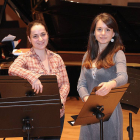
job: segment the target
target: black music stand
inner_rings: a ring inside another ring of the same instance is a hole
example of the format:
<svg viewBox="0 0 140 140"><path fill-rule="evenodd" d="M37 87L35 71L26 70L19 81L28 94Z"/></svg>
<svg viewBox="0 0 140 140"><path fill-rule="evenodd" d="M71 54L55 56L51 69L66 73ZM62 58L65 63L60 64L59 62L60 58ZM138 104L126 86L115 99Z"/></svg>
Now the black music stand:
<svg viewBox="0 0 140 140"><path fill-rule="evenodd" d="M0 136L1 138L6 137L27 137L28 140L32 137L36 137L53 136L60 136L61 134L60 127L60 111L61 105L60 96L59 94L58 87L55 83L56 86L53 85L57 80L56 80L56 76L41 76L45 79L45 78L53 81L52 84L53 88L56 89L53 91L58 91L58 92L54 93L53 93L48 90L48 92L42 94L34 95L30 96L25 94L26 90L24 90L24 94L20 97L21 96L13 97L15 96L11 88L11 95L12 96L8 97L6 96L10 94L5 92L4 98L0 98L0 110L1 114L0 119ZM24 85L25 80L24 79L22 84ZM49 84L49 86L51 86L49 82L45 84ZM18 78L16 77L12 76L14 77L12 78ZM11 78L10 75L9 78ZM8 81L8 76L7 79ZM3 92L2 95L3 97Z"/></svg>
<svg viewBox="0 0 140 140"><path fill-rule="evenodd" d="M126 85L115 88L110 91L110 93L105 96L101 96L95 95L95 90L96 92L99 88L100 87L95 87L91 93L87 101L84 105L79 114L79 115L73 116L71 117L75 120L73 121L69 121L69 122L72 126L79 125L83 125L92 124L100 122L100 140L103 140L103 121L108 121L115 108L119 102L123 95L129 85L130 84L126 84ZM111 107L110 105L111 103Z"/></svg>
<svg viewBox="0 0 140 140"><path fill-rule="evenodd" d="M140 95L140 90L139 86L140 82L140 68L128 67L127 69L128 77L128 81L130 84L130 85L123 96L120 102L121 102L122 108L128 110L129 110L135 113L136 115L140 107L140 101L139 103ZM133 134L132 119L132 113L129 113L129 126L127 127L128 135L130 140L133 140Z"/></svg>
<svg viewBox="0 0 140 140"><path fill-rule="evenodd" d="M40 94L35 94L30 83L26 80L17 76L11 76L5 75L1 75L0 78L0 93L2 98L13 97L18 97L35 96L52 95L60 95L59 92L57 81L57 79L55 75L43 75L40 77L38 78L40 79L43 86L43 92Z"/></svg>

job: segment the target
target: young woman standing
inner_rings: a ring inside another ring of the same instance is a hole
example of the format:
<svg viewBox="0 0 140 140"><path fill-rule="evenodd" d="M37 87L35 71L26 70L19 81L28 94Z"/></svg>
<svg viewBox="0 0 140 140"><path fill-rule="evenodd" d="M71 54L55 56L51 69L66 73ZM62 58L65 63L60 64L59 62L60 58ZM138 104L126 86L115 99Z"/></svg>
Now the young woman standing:
<svg viewBox="0 0 140 140"><path fill-rule="evenodd" d="M18 76L22 78L27 79L32 86L32 88L36 94L42 93L43 89L41 82L38 78L42 75L56 75L57 79L60 96L63 107L60 111L61 131L62 133L63 128L64 118L64 114L66 99L69 92L70 87L68 78L64 63L62 59L59 55L54 53L46 48L48 44L49 38L48 32L46 27L44 23L40 21L34 21L30 23L29 22L27 29L27 36L30 43L32 47L29 51L22 55L18 56L18 57L12 64L9 69L9 75L11 75ZM61 138L51 137L46 137L42 138L38 138L34 140L49 140L47 139L54 140L58 140Z"/></svg>
<svg viewBox="0 0 140 140"><path fill-rule="evenodd" d="M104 96L108 94L112 88L113 88L126 84L128 79L126 67L126 60L125 55L123 51L124 47L121 40L119 33L118 26L114 18L109 14L105 13L100 13L102 14L97 15L93 21L91 27L89 36L88 45L87 51L84 56L80 75L77 88L80 96L84 102L86 102L93 88L97 86L101 86L101 87L97 92L96 90L96 94L100 96ZM103 127L104 133L104 140L123 140L123 120L121 107L119 103L115 109L109 120L109 121L104 122L104 129ZM101 124L98 123L94 124L82 126L81 127L79 140L100 140L100 125Z"/></svg>

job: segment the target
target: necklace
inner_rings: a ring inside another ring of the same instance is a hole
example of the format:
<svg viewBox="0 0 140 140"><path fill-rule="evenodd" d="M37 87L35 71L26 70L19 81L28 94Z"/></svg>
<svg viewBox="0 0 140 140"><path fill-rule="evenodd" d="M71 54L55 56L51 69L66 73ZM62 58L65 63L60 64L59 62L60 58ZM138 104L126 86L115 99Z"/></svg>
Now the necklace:
<svg viewBox="0 0 140 140"><path fill-rule="evenodd" d="M96 75L97 67L95 67L92 69L92 74L94 80L96 77Z"/></svg>

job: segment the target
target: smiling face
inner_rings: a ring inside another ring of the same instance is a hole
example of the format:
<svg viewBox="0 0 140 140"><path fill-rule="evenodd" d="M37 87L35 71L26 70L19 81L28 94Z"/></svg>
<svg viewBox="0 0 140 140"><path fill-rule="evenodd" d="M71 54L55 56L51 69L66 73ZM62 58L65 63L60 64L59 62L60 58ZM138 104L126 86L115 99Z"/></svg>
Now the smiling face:
<svg viewBox="0 0 140 140"><path fill-rule="evenodd" d="M102 46L107 46L108 44L112 38L112 36L113 38L115 34L113 30L113 29L107 27L107 25L100 19L96 24L94 35L95 35L97 42L98 40L99 47Z"/></svg>
<svg viewBox="0 0 140 140"><path fill-rule="evenodd" d="M40 24L39 24L32 26L30 34L30 36L28 36L29 42L32 44L33 48L37 50L41 50L46 49L46 47L48 43L48 37L49 39L48 35L47 31L46 31L44 26Z"/></svg>

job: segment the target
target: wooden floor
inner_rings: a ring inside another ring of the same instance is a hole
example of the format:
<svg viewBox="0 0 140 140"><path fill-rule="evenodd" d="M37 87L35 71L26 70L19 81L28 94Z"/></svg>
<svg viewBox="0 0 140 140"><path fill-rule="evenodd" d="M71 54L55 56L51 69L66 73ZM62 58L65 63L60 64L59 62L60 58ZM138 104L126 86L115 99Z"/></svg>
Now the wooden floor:
<svg viewBox="0 0 140 140"><path fill-rule="evenodd" d="M70 126L68 122L66 121L70 121L72 120L71 116L73 115L77 115L81 109L84 103L83 103L80 98L80 100L78 100L74 97L68 97L67 100L66 105L65 118L64 129L62 135L61 140L78 140L80 130L80 126ZM134 137L133 139L135 140L139 140L140 138L140 112L139 110L138 114L136 114L132 113L132 117L134 133ZM126 129L129 124L129 111L125 110L123 110L123 119L124 117L123 132L124 136L123 140L129 140L128 133ZM22 140L22 138L6 138L6 140ZM0 140L2 140L1 138Z"/></svg>

